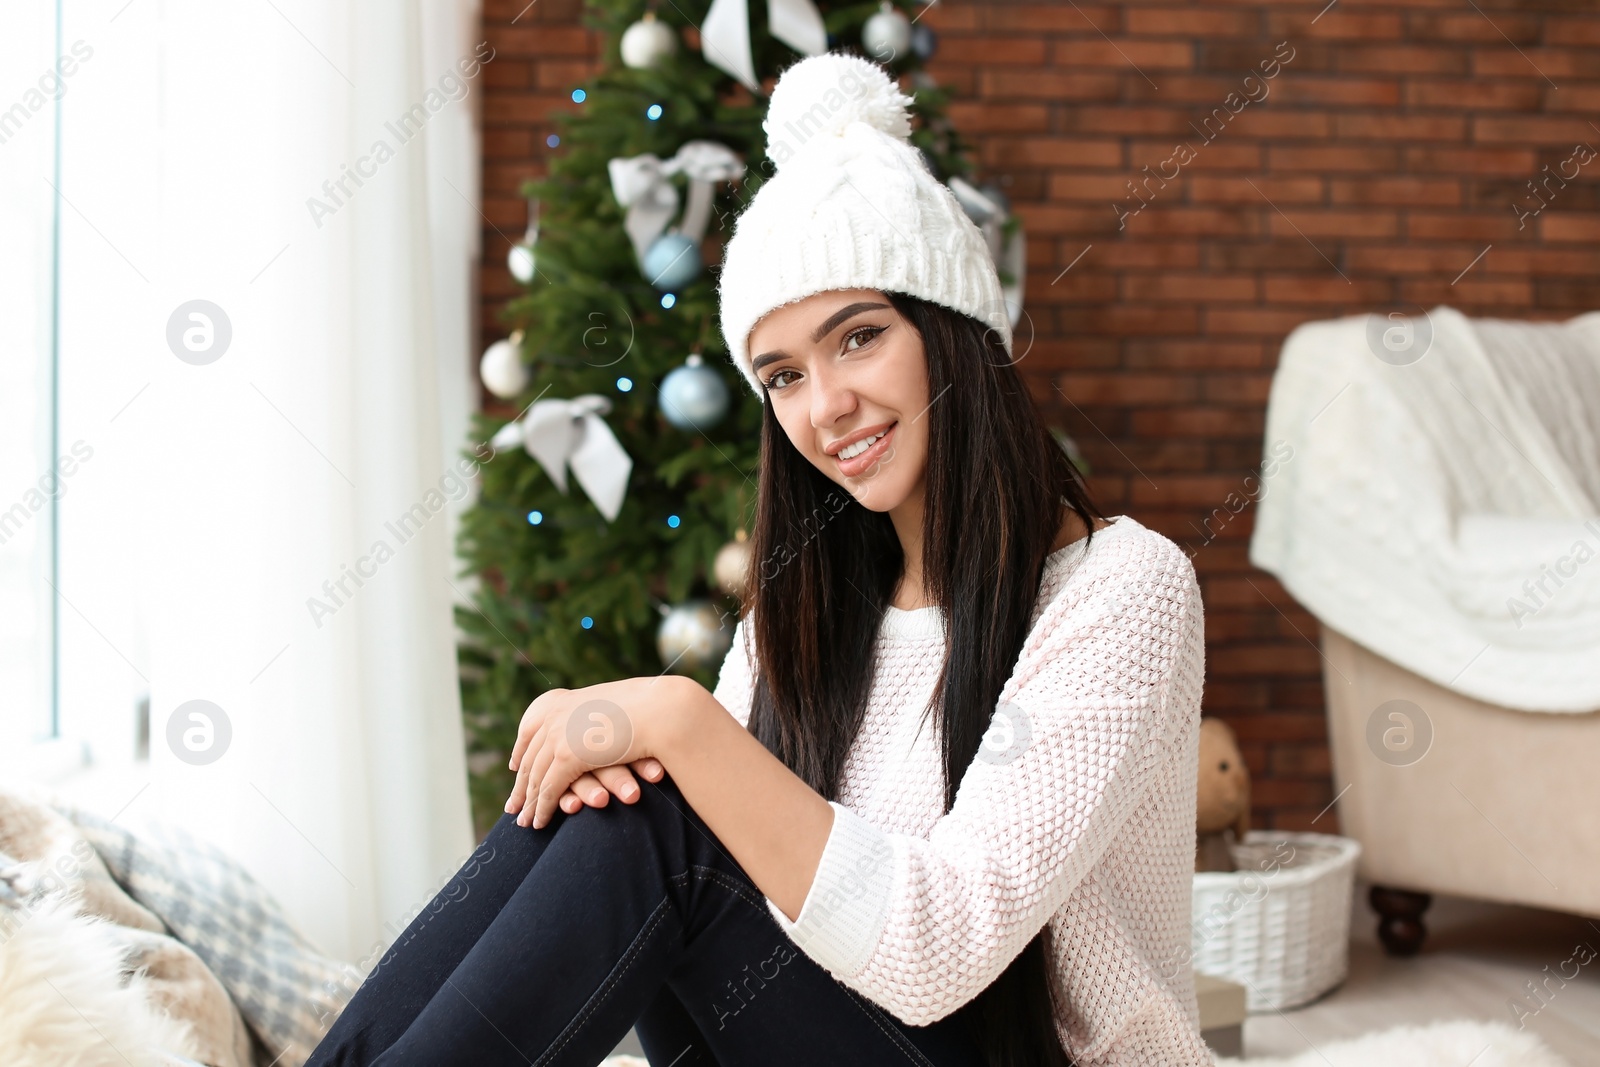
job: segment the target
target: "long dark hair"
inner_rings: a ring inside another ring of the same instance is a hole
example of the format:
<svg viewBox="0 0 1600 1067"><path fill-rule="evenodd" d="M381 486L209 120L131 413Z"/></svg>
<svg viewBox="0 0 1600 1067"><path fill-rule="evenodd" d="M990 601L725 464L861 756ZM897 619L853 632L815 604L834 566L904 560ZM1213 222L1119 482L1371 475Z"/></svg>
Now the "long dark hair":
<svg viewBox="0 0 1600 1067"><path fill-rule="evenodd" d="M1069 507L1092 535L1097 510L1075 467L1040 418L1015 363L996 333L971 316L901 293L884 294L921 337L926 355L931 404L923 524L923 581L931 602L945 608L946 648L943 669L927 712L937 715L944 762L945 812L952 808L959 782L975 757L1029 630L1046 560ZM865 508L794 449L768 402L762 427L760 475L750 578L758 670L749 724L755 737L822 796L836 801L843 766L865 715L879 624L903 572L904 556L889 515ZM990 1067L1072 1067L1053 1022L1057 995L1048 970L1047 924L989 987L963 1009Z"/></svg>

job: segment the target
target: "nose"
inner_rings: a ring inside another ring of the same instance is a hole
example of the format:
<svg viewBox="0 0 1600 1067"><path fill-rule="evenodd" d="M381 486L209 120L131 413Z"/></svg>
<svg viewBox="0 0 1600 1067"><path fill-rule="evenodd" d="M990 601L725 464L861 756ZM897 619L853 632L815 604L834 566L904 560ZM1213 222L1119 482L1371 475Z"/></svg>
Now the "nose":
<svg viewBox="0 0 1600 1067"><path fill-rule="evenodd" d="M839 373L832 366L821 369L814 369L810 379L810 416L814 428L823 430L836 426L840 419L850 414L859 403L848 383L848 376Z"/></svg>

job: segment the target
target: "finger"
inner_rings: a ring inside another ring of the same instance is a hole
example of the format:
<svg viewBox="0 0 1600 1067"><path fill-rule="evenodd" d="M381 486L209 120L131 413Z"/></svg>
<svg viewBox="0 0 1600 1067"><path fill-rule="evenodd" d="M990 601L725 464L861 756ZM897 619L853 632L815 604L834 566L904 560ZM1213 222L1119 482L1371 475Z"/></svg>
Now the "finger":
<svg viewBox="0 0 1600 1067"><path fill-rule="evenodd" d="M510 798L507 803L507 812L519 812L525 808L529 789L539 780L535 764L535 758L540 749L531 744L523 753L516 781Z"/></svg>
<svg viewBox="0 0 1600 1067"><path fill-rule="evenodd" d="M512 787L508 794L504 807L505 812L509 814L518 810L517 798L521 785L521 776L520 771L514 776Z"/></svg>
<svg viewBox="0 0 1600 1067"><path fill-rule="evenodd" d="M531 727L526 718L519 726L517 736L513 746L509 762L509 768L514 771L518 769L531 736Z"/></svg>
<svg viewBox="0 0 1600 1067"><path fill-rule="evenodd" d="M664 774L664 768L659 761L652 757L649 757L634 761L630 764L638 775L649 781L658 781Z"/></svg>
<svg viewBox="0 0 1600 1067"><path fill-rule="evenodd" d="M516 767L519 773L511 795L507 802L506 811L510 813L520 810L524 805L531 775L529 760L531 755L541 747L545 736L544 723L540 722L539 726L531 734L521 752L520 760ZM524 770L529 770L528 774L520 773Z"/></svg>
<svg viewBox="0 0 1600 1067"><path fill-rule="evenodd" d="M640 789L632 773L625 767L617 765L598 769L592 774L610 795L614 795L626 803L634 803L640 795Z"/></svg>
<svg viewBox="0 0 1600 1067"><path fill-rule="evenodd" d="M568 814L574 814L584 806L584 802L570 788L562 797L559 803L559 807Z"/></svg>
<svg viewBox="0 0 1600 1067"><path fill-rule="evenodd" d="M575 794L591 807L603 807L608 803L611 793L607 784L593 773L583 773L568 788L568 792Z"/></svg>
<svg viewBox="0 0 1600 1067"><path fill-rule="evenodd" d="M551 752L552 758L546 763L542 776L531 780L537 783L531 787L534 791L531 800L531 825L538 829L549 824L557 800L571 782L576 780L584 771L575 759L561 759L557 753Z"/></svg>
<svg viewBox="0 0 1600 1067"><path fill-rule="evenodd" d="M529 753L525 751L522 756L518 768L518 772L510 795L506 804L507 813L520 812L524 805L530 770L531 759Z"/></svg>
<svg viewBox="0 0 1600 1067"><path fill-rule="evenodd" d="M519 730L519 736L513 750L514 761L512 765L513 769L519 766L522 759L530 749L540 744L545 730L546 720L545 713L542 712L531 717Z"/></svg>
<svg viewBox="0 0 1600 1067"><path fill-rule="evenodd" d="M548 777L549 768L554 760L555 754L547 742L535 747L530 747L524 758L528 774L521 809L518 818L519 824L525 826L533 825L537 828L544 824L536 822L534 817L541 802L545 800L540 793ZM562 790L581 773L581 769L574 769L568 781L560 783ZM555 798L547 798L552 806Z"/></svg>

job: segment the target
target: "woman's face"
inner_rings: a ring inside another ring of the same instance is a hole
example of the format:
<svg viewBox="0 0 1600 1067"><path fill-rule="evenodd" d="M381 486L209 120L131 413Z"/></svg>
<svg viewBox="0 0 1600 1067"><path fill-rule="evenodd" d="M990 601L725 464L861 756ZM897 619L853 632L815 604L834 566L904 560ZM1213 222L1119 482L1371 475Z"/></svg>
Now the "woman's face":
<svg viewBox="0 0 1600 1067"><path fill-rule="evenodd" d="M801 455L872 511L889 512L919 492L927 458L929 391L923 339L877 289L825 291L773 310L758 322L747 339L753 370L788 438ZM859 454L861 440L885 434Z"/></svg>

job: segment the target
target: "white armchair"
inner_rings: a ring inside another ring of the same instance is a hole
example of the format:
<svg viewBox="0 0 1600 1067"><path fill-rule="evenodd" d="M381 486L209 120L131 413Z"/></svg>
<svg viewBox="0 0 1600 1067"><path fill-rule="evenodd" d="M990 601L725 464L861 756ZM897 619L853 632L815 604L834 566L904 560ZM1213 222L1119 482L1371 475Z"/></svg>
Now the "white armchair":
<svg viewBox="0 0 1600 1067"><path fill-rule="evenodd" d="M1263 487L1249 554L1320 621L1333 771L1341 827L1363 845L1358 874L1371 883L1383 942L1392 953L1414 953L1422 944L1428 893L1437 892L1600 915L1600 652L1600 311L1549 324L1472 319L1442 305L1413 320L1362 315L1301 325L1286 339L1268 404Z"/></svg>

